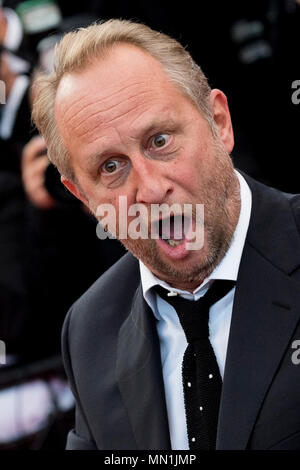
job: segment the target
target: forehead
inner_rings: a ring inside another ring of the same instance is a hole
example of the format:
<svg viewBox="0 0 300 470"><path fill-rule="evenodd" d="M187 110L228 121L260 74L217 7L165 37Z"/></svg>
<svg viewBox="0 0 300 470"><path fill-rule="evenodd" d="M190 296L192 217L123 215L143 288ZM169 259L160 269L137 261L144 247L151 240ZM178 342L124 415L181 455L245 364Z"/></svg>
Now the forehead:
<svg viewBox="0 0 300 470"><path fill-rule="evenodd" d="M132 45L123 44L113 47L102 59L96 59L85 71L65 75L62 79L57 92L55 103L55 113L58 126L63 138L67 138L71 132L73 138L88 138L95 128L118 125L122 120L126 123L133 123L138 116L142 117L150 105L166 108L171 107L180 93L176 86L172 83L159 62L147 53Z"/></svg>

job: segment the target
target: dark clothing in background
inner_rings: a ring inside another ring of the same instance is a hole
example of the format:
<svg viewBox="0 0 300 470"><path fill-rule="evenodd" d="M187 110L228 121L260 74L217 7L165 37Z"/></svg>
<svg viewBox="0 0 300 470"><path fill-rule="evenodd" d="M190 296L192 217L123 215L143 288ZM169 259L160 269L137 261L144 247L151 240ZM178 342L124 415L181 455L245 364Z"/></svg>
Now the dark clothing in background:
<svg viewBox="0 0 300 470"><path fill-rule="evenodd" d="M0 325L1 339L6 342L8 354L15 355L19 350L20 345L19 343L24 326L24 322L27 314L27 294L28 292L25 271L26 248L24 243L25 239L25 228L26 224L24 211L25 207L25 198L22 185L19 177L12 172L4 171L0 171L0 279Z"/></svg>
<svg viewBox="0 0 300 470"><path fill-rule="evenodd" d="M0 337L6 344L7 354L14 357L20 353L20 344L27 315L30 308L28 302L28 286L26 272L26 264L28 256L26 245L26 230L27 224L25 211L27 203L23 187L21 175L21 159L23 147L31 138L32 130L28 87L18 108L10 137L5 140L0 138L0 261Z"/></svg>
<svg viewBox="0 0 300 470"><path fill-rule="evenodd" d="M16 114L16 118L13 126L11 136L7 139L3 140L0 136L0 172L5 171L13 172L15 174L21 175L21 158L24 145L29 141L31 137L37 134L31 123L31 110L29 100L29 90L27 89L21 101Z"/></svg>
<svg viewBox="0 0 300 470"><path fill-rule="evenodd" d="M74 207L61 207L47 211L38 210L30 205L27 209L27 239L30 258L26 264L30 311L28 312L22 334L22 357L27 361L48 357L60 353L60 333L65 316L71 305L100 275L120 258L126 252L118 240L99 240L96 236L96 219L85 212L81 205Z"/></svg>

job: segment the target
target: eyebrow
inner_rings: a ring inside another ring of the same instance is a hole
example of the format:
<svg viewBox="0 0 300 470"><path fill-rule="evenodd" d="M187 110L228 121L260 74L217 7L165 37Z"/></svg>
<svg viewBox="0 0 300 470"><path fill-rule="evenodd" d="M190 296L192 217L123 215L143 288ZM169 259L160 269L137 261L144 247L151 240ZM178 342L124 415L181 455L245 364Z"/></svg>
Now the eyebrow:
<svg viewBox="0 0 300 470"><path fill-rule="evenodd" d="M150 122L146 128L139 130L140 137L151 134L152 132L161 131L170 131L175 129L178 125L173 118L165 119L166 118L156 121ZM114 149L108 145L106 149L89 155L86 158L87 163L90 168L93 168L99 164L99 161L103 160L105 157L116 153Z"/></svg>

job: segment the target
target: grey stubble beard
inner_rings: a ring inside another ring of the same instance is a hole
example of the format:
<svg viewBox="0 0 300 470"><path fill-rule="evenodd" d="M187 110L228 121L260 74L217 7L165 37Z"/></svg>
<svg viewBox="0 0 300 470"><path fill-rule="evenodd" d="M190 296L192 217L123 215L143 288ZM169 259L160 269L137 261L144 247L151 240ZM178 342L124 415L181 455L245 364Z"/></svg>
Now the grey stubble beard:
<svg viewBox="0 0 300 470"><path fill-rule="evenodd" d="M200 285L204 279L209 276L224 257L232 241L234 231L238 221L240 210L240 194L238 178L236 177L230 156L220 146L216 145L216 174L211 175L205 186L203 193L204 214L205 218L205 244L207 248L205 254L201 260L187 266L181 266L177 268L163 259L156 244L155 240L136 240L128 243L121 241L125 248L131 252L135 257L139 259L156 275L167 282L174 287L177 285L196 286Z"/></svg>

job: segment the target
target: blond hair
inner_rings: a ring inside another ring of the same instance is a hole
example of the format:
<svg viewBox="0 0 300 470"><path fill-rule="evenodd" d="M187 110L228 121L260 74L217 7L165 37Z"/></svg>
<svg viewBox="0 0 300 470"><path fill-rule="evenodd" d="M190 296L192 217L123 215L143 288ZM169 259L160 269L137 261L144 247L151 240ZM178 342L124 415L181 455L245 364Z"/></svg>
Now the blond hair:
<svg viewBox="0 0 300 470"><path fill-rule="evenodd" d="M145 25L125 20L112 19L105 22L95 23L86 28L81 28L65 35L55 48L54 63L54 70L51 74L38 76L33 83L35 97L32 116L37 128L44 137L47 145L49 158L56 166L61 174L71 180L76 181L67 150L59 134L55 120L54 107L55 98L59 83L65 73L78 72L87 67L94 59L102 56L114 45L120 43L128 43L136 46L148 53L159 61L172 82L176 84L185 95L189 97L202 113L213 129L213 121L209 103L210 87L205 76L200 68L181 44L174 39L162 33L153 30Z"/></svg>

